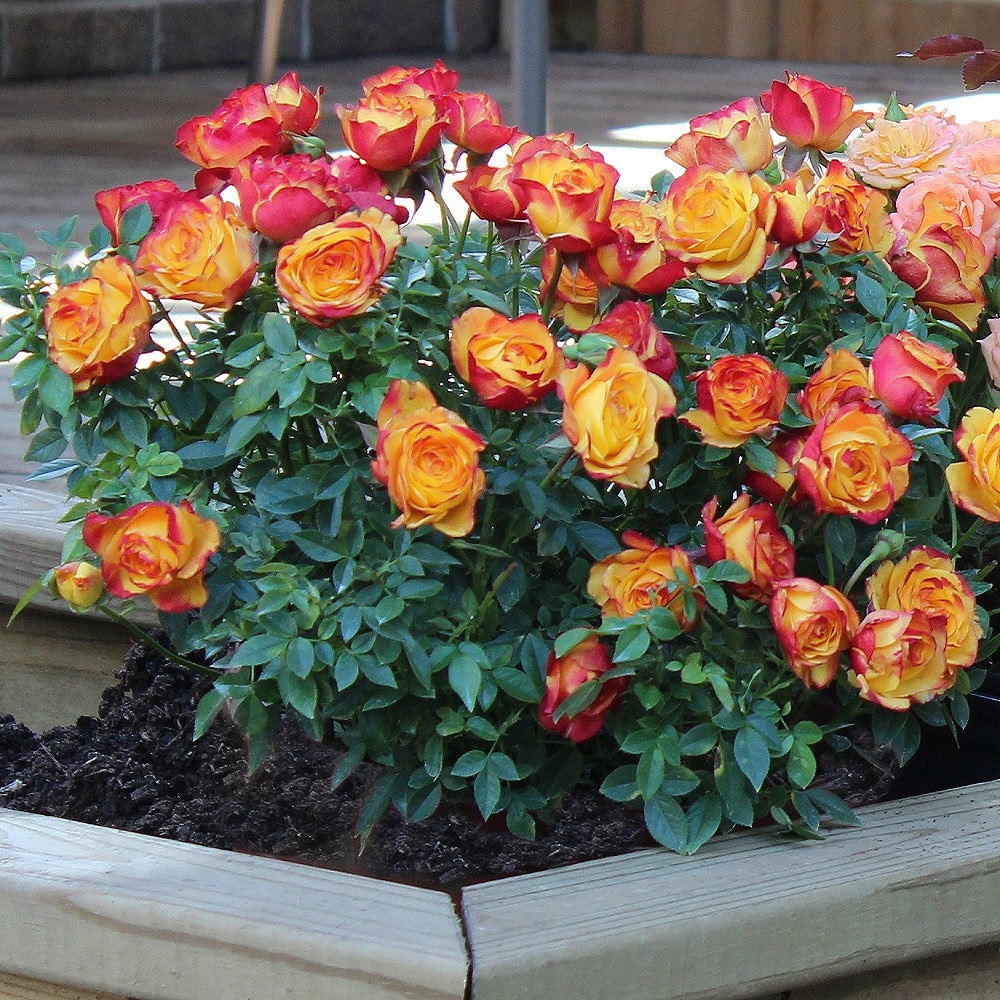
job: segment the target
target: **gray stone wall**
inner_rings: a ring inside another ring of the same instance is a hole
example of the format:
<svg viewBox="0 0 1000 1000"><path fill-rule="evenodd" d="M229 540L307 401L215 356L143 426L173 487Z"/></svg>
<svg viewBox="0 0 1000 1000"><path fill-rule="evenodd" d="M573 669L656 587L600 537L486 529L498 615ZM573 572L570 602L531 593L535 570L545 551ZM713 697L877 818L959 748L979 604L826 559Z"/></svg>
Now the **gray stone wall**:
<svg viewBox="0 0 1000 1000"><path fill-rule="evenodd" d="M0 0L0 80L22 80L247 64L250 58L256 0ZM279 60L294 63L388 53L487 51L498 42L499 0L284 0Z"/></svg>

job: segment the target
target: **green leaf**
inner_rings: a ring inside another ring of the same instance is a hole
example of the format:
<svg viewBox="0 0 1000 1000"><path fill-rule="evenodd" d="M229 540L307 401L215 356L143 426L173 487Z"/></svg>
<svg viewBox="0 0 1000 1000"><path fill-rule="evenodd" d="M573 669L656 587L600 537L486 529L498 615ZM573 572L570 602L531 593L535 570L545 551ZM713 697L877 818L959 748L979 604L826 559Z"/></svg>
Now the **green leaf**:
<svg viewBox="0 0 1000 1000"><path fill-rule="evenodd" d="M578 686L575 690L560 703L553 714L553 719L556 723L565 717L572 718L590 706L596 700L601 688L601 682L597 679L591 679Z"/></svg>
<svg viewBox="0 0 1000 1000"><path fill-rule="evenodd" d="M285 649L288 641L285 637L268 633L262 633L253 636L241 643L233 656L227 665L231 667L252 666L264 665L281 656Z"/></svg>
<svg viewBox="0 0 1000 1000"><path fill-rule="evenodd" d="M449 661L448 672L449 687L458 695L466 709L471 712L475 706L476 700L482 685L482 671L480 665L471 657L462 653L458 653Z"/></svg>
<svg viewBox="0 0 1000 1000"><path fill-rule="evenodd" d="M542 695L542 691L526 672L511 667L497 667L492 672L492 677L500 689L517 700L531 704L537 703Z"/></svg>
<svg viewBox="0 0 1000 1000"><path fill-rule="evenodd" d="M486 762L487 754L480 750L470 750L459 757L451 767L451 773L457 777L471 777L479 774Z"/></svg>
<svg viewBox="0 0 1000 1000"><path fill-rule="evenodd" d="M278 391L280 381L279 376L281 362L274 358L266 358L250 370L241 384L237 387L234 397L232 416L236 418L257 412L263 409Z"/></svg>
<svg viewBox="0 0 1000 1000"><path fill-rule="evenodd" d="M628 628L618 637L612 659L614 663L632 662L641 658L648 649L651 641L650 634L644 625L633 625Z"/></svg>
<svg viewBox="0 0 1000 1000"><path fill-rule="evenodd" d="M195 714L193 739L197 740L201 738L207 731L226 702L226 696L218 690L213 688L200 698Z"/></svg>
<svg viewBox="0 0 1000 1000"><path fill-rule="evenodd" d="M311 675L299 676L289 670L280 672L278 679L278 685L283 701L309 720L316 715L318 700L318 692L315 678Z"/></svg>
<svg viewBox="0 0 1000 1000"><path fill-rule="evenodd" d="M305 678L312 670L315 664L315 655L313 643L303 636L298 636L289 643L286 655L286 663L289 670L298 677Z"/></svg>
<svg viewBox="0 0 1000 1000"><path fill-rule="evenodd" d="M683 756L700 756L713 750L718 740L718 730L710 724L704 723L694 726L680 737L680 750Z"/></svg>
<svg viewBox="0 0 1000 1000"><path fill-rule="evenodd" d="M575 628L563 633L556 638L554 645L554 650L556 658L561 658L565 656L584 640L594 633L590 628Z"/></svg>
<svg viewBox="0 0 1000 1000"><path fill-rule="evenodd" d="M69 443L57 428L47 428L34 435L26 454L26 460L36 462L49 462L61 457Z"/></svg>
<svg viewBox="0 0 1000 1000"><path fill-rule="evenodd" d="M801 793L808 797L819 810L827 815L836 822L850 826L859 826L861 821L855 813L835 794L825 789L813 788Z"/></svg>
<svg viewBox="0 0 1000 1000"><path fill-rule="evenodd" d="M486 765L476 776L473 787L474 798L481 814L487 820L497 809L502 792L502 787L499 777L489 765L489 760Z"/></svg>
<svg viewBox="0 0 1000 1000"><path fill-rule="evenodd" d="M737 765L751 783L755 790L759 791L770 770L770 754L765 740L755 728L748 725L737 731L734 741L734 754Z"/></svg>
<svg viewBox="0 0 1000 1000"><path fill-rule="evenodd" d="M119 221L118 227L121 244L138 244L151 230L153 223L153 216L152 211L148 203L142 202L131 207L124 213Z"/></svg>
<svg viewBox="0 0 1000 1000"><path fill-rule="evenodd" d="M74 397L74 390L72 380L69 376L54 365L48 365L42 369L38 379L38 390L43 403L48 407L63 415L67 413L72 405Z"/></svg>
<svg viewBox="0 0 1000 1000"><path fill-rule="evenodd" d="M754 818L752 801L749 794L747 781L735 761L732 749L728 744L720 744L720 762L714 771L716 785L721 801L724 814L734 823L747 827L751 826Z"/></svg>
<svg viewBox="0 0 1000 1000"><path fill-rule="evenodd" d="M855 279L855 293L858 301L874 319L880 320L885 317L888 307L888 300L885 290L880 283L866 273L860 272Z"/></svg>
<svg viewBox="0 0 1000 1000"><path fill-rule="evenodd" d="M688 838L688 823L682 807L673 797L659 793L645 802L644 819L651 836L660 844L672 850L682 853L686 850Z"/></svg>
<svg viewBox="0 0 1000 1000"><path fill-rule="evenodd" d="M693 854L711 838L718 831L723 817L721 801L716 793L709 792L697 799L687 811L687 840L684 853Z"/></svg>
<svg viewBox="0 0 1000 1000"><path fill-rule="evenodd" d="M609 799L616 802L625 802L633 800L640 796L640 792L636 778L636 765L625 765L617 768L608 775L600 787L600 792Z"/></svg>
<svg viewBox="0 0 1000 1000"><path fill-rule="evenodd" d="M261 330L264 340L272 354L278 356L286 356L296 350L298 346L297 339L293 328L286 318L276 313L268 313L264 318L261 326Z"/></svg>
<svg viewBox="0 0 1000 1000"><path fill-rule="evenodd" d="M787 759L787 771L789 780L799 789L807 788L815 777L817 769L817 762L814 754L808 745L797 738L793 743Z"/></svg>

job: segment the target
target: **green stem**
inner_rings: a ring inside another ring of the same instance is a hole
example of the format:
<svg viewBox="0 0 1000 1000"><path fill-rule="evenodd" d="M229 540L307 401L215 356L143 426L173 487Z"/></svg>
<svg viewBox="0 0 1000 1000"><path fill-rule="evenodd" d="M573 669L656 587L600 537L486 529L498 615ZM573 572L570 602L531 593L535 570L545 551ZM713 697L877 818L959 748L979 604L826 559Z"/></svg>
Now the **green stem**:
<svg viewBox="0 0 1000 1000"><path fill-rule="evenodd" d="M109 618L121 626L145 645L150 647L169 659L195 672L208 676L215 677L219 675L221 671L189 659L169 649L133 623L125 616L103 605L100 610Z"/></svg>
<svg viewBox="0 0 1000 1000"><path fill-rule="evenodd" d="M548 324L552 309L555 303L558 289L558 283L565 262L561 251L556 251L556 253L549 285L547 289L545 300L542 306L541 316L544 323Z"/></svg>
<svg viewBox="0 0 1000 1000"><path fill-rule="evenodd" d="M561 457L541 482L540 486L543 490L551 486L558 474L572 457L576 454L574 450L571 446Z"/></svg>

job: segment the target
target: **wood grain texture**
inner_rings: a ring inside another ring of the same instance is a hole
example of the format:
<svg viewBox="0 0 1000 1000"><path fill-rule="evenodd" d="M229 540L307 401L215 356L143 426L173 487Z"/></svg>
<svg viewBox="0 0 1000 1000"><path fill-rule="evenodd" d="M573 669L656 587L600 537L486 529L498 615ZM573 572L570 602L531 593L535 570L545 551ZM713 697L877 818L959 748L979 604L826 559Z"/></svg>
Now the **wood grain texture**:
<svg viewBox="0 0 1000 1000"><path fill-rule="evenodd" d="M468 888L462 899L473 964L475 1000L512 1000L530 995L591 1000L621 995L626 982L630 1000L732 1000L763 995L1000 941L1000 782L992 782L862 810L863 828L835 830L821 843L795 842L765 831L711 841L691 860L656 850Z"/></svg>
<svg viewBox="0 0 1000 1000"><path fill-rule="evenodd" d="M15 975L145 1000L458 1000L465 998L467 961L460 925L447 894L303 866L164 841L51 818L0 810L0 897L3 901L3 931L0 935L0 970Z"/></svg>
<svg viewBox="0 0 1000 1000"><path fill-rule="evenodd" d="M132 636L116 625L63 614L48 613L27 609L5 628L12 607L0 604L0 713L10 714L39 733L57 725L71 725L80 715L96 715L104 688L114 682L114 672L121 666L125 652L133 642Z"/></svg>
<svg viewBox="0 0 1000 1000"><path fill-rule="evenodd" d="M105 993L97 993L90 990L81 991L77 989L0 973L0 1000L128 1000L120 995L115 997Z"/></svg>

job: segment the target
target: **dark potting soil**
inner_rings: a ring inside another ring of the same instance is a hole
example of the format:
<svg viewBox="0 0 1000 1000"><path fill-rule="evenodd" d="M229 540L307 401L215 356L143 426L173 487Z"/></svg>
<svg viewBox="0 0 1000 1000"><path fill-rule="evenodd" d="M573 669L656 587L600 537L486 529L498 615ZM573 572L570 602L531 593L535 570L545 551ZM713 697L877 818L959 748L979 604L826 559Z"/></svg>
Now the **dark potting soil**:
<svg viewBox="0 0 1000 1000"><path fill-rule="evenodd" d="M594 789L568 797L534 841L523 840L463 809L443 806L429 820L410 824L392 812L380 822L360 858L354 833L359 807L377 772L365 765L334 791L330 780L342 752L334 745L314 742L291 722L282 728L271 755L252 775L248 775L245 747L237 727L221 715L201 740L193 740L195 707L208 682L139 645L130 650L116 683L105 692L97 718L81 717L76 724L36 734L9 716L0 716L0 806L219 848L291 859L380 877L448 888L613 855L651 845L640 810L608 801ZM882 767L856 762L831 768L824 783L855 805L887 797L890 785Z"/></svg>

